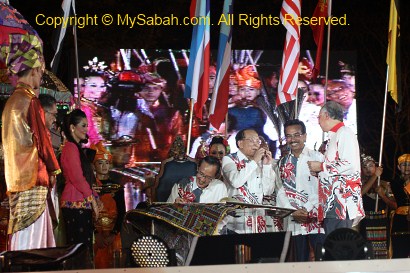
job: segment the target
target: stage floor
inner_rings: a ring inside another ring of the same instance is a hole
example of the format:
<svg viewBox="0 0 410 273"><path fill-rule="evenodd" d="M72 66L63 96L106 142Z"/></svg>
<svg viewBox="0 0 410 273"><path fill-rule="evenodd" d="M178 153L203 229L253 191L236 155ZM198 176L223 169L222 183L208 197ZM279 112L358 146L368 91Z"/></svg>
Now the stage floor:
<svg viewBox="0 0 410 273"><path fill-rule="evenodd" d="M276 263L232 265L202 266L171 267L163 268L133 268L111 269L100 269L99 272L110 273L130 272L141 273L207 273L211 272L218 273L295 273L322 273L320 272L337 273L352 272L357 273L361 272L366 273L374 272L405 273L403 272L410 273L410 258L406 259L376 260L339 261L325 262L282 263ZM85 273L95 272L95 270L79 270L72 272Z"/></svg>

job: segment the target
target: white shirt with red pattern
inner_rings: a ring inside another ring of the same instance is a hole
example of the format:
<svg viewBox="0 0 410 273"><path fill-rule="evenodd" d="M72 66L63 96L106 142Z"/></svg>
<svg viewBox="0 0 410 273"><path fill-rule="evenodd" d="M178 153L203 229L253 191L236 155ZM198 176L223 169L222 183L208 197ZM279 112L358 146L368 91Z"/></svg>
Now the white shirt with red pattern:
<svg viewBox="0 0 410 273"><path fill-rule="evenodd" d="M264 197L271 196L274 192L276 180L276 175L273 169L272 165L258 165L254 160L249 160L240 150L235 153L224 156L222 163L222 172L228 188L228 196L245 203L258 204L263 204ZM237 217L232 218L227 225L229 229L233 230L238 233L254 233L278 230L276 222L268 221L268 227L264 209L247 208L242 210L237 210Z"/></svg>
<svg viewBox="0 0 410 273"><path fill-rule="evenodd" d="M196 176L191 177L182 179L173 186L171 193L167 201L169 203L174 203L177 197L181 197L190 202L194 202L195 198L194 194L192 192L198 188L196 181ZM204 188L201 195L198 203L219 203L221 199L228 197L226 186L223 182L217 179L213 179L206 188Z"/></svg>
<svg viewBox="0 0 410 273"><path fill-rule="evenodd" d="M322 165L323 169L319 174L320 183L319 186L319 203L323 205L319 209L319 219L323 216L324 218L343 219L353 219L353 226L357 225L365 215L362 202L361 191L361 178L360 173L361 169L360 162L360 151L356 135L351 129L345 126L342 121L329 131L329 139L328 146L325 153L325 160Z"/></svg>
<svg viewBox="0 0 410 273"><path fill-rule="evenodd" d="M285 227L287 231L291 231L293 236L321 233L325 233L321 223L319 223L317 216L319 204L318 195L318 189L319 181L317 177L311 175L307 162L310 161L324 161L324 156L319 152L312 150L305 146L301 154L297 158L291 153L281 158L281 159L278 163L278 172L282 182L277 194L277 206L286 208L299 209L306 209L309 214L308 222L304 223L296 223L291 215L285 219Z"/></svg>

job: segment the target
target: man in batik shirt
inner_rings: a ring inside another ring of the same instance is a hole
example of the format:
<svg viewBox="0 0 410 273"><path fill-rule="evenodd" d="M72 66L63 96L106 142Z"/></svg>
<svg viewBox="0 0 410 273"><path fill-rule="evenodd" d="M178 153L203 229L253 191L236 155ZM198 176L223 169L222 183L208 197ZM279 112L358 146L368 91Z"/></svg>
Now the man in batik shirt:
<svg viewBox="0 0 410 273"><path fill-rule="evenodd" d="M324 223L325 233L328 234L338 228L349 228L358 224L365 215L362 202L361 191L360 160L360 153L357 138L353 131L343 124L343 107L339 104L333 101L328 101L322 108L318 116L319 124L324 132L328 132L330 138L326 149L324 162L316 161L308 161L310 172L318 174L320 180L319 187L319 201L320 205L318 213L319 220L324 219Z"/></svg>
<svg viewBox="0 0 410 273"><path fill-rule="evenodd" d="M287 144L290 149L290 153L282 157L278 164L278 169L282 184L278 191L277 202L277 206L286 208L297 209L292 215L286 218L284 226L286 230L292 232L296 261L309 261L310 245L314 250L318 243L323 245L324 239L324 230L321 223L318 221L317 214L319 205L318 198L318 178L311 175L307 162L311 160L323 161L324 157L320 152L309 149L305 144L306 140L306 128L303 122L299 120L290 120L284 124L284 130Z"/></svg>
<svg viewBox="0 0 410 273"><path fill-rule="evenodd" d="M224 157L222 161L222 171L225 183L228 185L228 196L236 199L241 202L253 204L263 204L264 197L271 196L274 192L276 177L272 167L272 155L270 151L261 147L261 140L257 132L253 129L249 129L239 130L236 136L236 143L239 150ZM250 209L242 210L243 215L239 214L242 217L236 217L228 223L227 228L238 233L261 232L267 232L265 210L261 209Z"/></svg>

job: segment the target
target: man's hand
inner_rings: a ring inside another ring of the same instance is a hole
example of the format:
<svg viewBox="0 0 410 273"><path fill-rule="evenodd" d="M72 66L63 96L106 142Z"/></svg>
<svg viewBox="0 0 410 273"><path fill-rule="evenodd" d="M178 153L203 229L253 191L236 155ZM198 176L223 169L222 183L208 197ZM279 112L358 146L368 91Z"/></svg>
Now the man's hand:
<svg viewBox="0 0 410 273"><path fill-rule="evenodd" d="M307 163L310 171L313 176L314 173L316 177L316 173L323 171L322 170L322 162L318 161L308 161Z"/></svg>
<svg viewBox="0 0 410 273"><path fill-rule="evenodd" d="M377 186L375 190L376 192L381 198L386 197L385 190L382 186Z"/></svg>
<svg viewBox="0 0 410 273"><path fill-rule="evenodd" d="M184 204L189 202L188 201L181 197L177 197L175 200L175 204L176 203Z"/></svg>
<svg viewBox="0 0 410 273"><path fill-rule="evenodd" d="M265 153L263 157L262 156L263 160L263 165L269 165L271 164L273 159L272 158L272 154L269 150L265 150Z"/></svg>
<svg viewBox="0 0 410 273"><path fill-rule="evenodd" d="M56 175L50 175L49 178L50 188L53 188L56 182Z"/></svg>
<svg viewBox="0 0 410 273"><path fill-rule="evenodd" d="M263 160L263 164L266 165L271 163L272 161L272 155L270 151L263 148L259 148L256 152L253 159L256 163L258 163Z"/></svg>
<svg viewBox="0 0 410 273"><path fill-rule="evenodd" d="M378 178L379 177L382 175L383 171L383 167L381 166L377 167L376 168L375 174Z"/></svg>
<svg viewBox="0 0 410 273"><path fill-rule="evenodd" d="M308 213L306 209L302 208L303 209L299 209L291 214L294 220L298 223L304 223L308 221Z"/></svg>

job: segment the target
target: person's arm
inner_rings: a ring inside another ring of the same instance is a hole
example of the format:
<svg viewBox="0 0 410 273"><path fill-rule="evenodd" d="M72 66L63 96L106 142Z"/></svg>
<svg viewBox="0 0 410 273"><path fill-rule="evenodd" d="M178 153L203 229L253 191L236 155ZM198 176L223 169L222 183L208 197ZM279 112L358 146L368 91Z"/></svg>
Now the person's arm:
<svg viewBox="0 0 410 273"><path fill-rule="evenodd" d="M92 190L89 184L83 174L81 163L80 156L78 149L74 143L68 142L64 146L61 157L61 163L63 171L65 177L67 182L72 184L83 196L83 198L88 198L93 195Z"/></svg>
<svg viewBox="0 0 410 273"><path fill-rule="evenodd" d="M27 116L28 124L32 130L33 136L35 139L39 157L42 159L50 176L55 176L61 172L60 167L56 158L52 145L49 132L45 125L44 112L41 106L40 102L37 98L33 98L30 103Z"/></svg>
<svg viewBox="0 0 410 273"><path fill-rule="evenodd" d="M383 181L384 183L381 182L380 186L377 187L376 190L377 193L381 199L385 202L388 207L392 209L396 209L397 208L397 204L394 198L390 196L391 188L390 190L389 184Z"/></svg>
<svg viewBox="0 0 410 273"><path fill-rule="evenodd" d="M222 165L222 172L226 182L235 188L238 188L244 185L250 178L253 173L257 168L258 167L256 162L252 160L248 163L247 162L243 168L238 167L236 163L230 158L230 157L226 156L223 158Z"/></svg>
<svg viewBox="0 0 410 273"><path fill-rule="evenodd" d="M369 179L362 187L362 196L368 192L372 187L373 185L381 175L383 171L383 169L380 165L379 167L376 167L375 175L374 173ZM363 183L363 180L362 181Z"/></svg>
<svg viewBox="0 0 410 273"><path fill-rule="evenodd" d="M179 186L177 182L176 184L174 184L172 188L171 193L167 200L168 203L174 203L178 197L180 197L178 192Z"/></svg>

